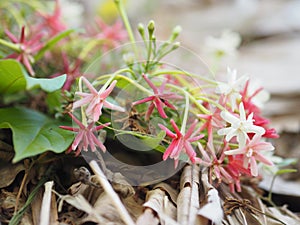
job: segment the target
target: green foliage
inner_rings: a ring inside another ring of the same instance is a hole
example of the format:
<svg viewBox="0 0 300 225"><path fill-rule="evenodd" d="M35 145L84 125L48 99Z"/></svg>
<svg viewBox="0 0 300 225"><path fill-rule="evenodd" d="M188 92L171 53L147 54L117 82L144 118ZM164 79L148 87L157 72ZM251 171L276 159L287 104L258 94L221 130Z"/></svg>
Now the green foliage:
<svg viewBox="0 0 300 225"><path fill-rule="evenodd" d="M10 94L25 90L30 90L36 88L40 88L47 92L52 92L60 89L63 85L66 79L66 74L55 78L34 78L29 76L21 64L17 61L13 59L2 59L0 62L0 94Z"/></svg>
<svg viewBox="0 0 300 225"><path fill-rule="evenodd" d="M60 121L56 121L38 112L28 109L15 107L17 108L4 108L0 109L0 128L11 128L13 135L13 141L15 153L14 157L13 162L17 162L25 158L43 153L47 151L52 151L58 153L65 151L70 145L74 138L74 133L58 128L62 124Z"/></svg>

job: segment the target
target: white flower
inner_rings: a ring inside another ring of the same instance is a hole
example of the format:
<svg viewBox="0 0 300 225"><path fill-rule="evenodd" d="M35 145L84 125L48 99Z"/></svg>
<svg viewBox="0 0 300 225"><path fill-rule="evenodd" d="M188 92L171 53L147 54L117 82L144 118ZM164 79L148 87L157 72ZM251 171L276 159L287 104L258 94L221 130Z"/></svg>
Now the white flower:
<svg viewBox="0 0 300 225"><path fill-rule="evenodd" d="M237 52L237 48L239 47L241 42L241 38L239 34L235 32L228 30L224 30L219 38L214 37L212 36L208 36L205 40L204 44L207 52L211 53L216 56L218 57L225 56L235 56Z"/></svg>
<svg viewBox="0 0 300 225"><path fill-rule="evenodd" d="M231 124L231 126L218 130L218 135L226 135L225 139L228 143L235 135L239 144L239 148L241 149L241 148L245 147L248 136L247 133L253 133L257 134L262 135L265 133L265 129L259 126L254 125L253 122L253 113L251 113L246 119L246 114L245 112L243 103L240 103L239 108L240 117L239 118L233 115L227 111L222 111L221 113L221 117L227 122Z"/></svg>
<svg viewBox="0 0 300 225"><path fill-rule="evenodd" d="M247 76L243 76L237 79L237 72L234 68L234 70L231 70L228 66L227 71L227 83L223 82L218 82L218 84L216 88L216 93L225 95L225 96L229 98L229 101L231 105L233 111L236 106L237 99L238 100L240 100L242 96L241 96L240 92L245 83L249 78Z"/></svg>

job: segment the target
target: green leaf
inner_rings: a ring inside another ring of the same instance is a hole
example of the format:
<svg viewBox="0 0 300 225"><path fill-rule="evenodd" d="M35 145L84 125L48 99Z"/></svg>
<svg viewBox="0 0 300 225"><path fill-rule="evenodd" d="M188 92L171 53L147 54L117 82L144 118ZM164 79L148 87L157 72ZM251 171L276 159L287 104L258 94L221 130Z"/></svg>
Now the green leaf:
<svg viewBox="0 0 300 225"><path fill-rule="evenodd" d="M288 173L297 172L297 170L295 169L281 169L277 171L275 175L280 175Z"/></svg>
<svg viewBox="0 0 300 225"><path fill-rule="evenodd" d="M26 81L24 75L26 73L24 69L20 66L20 63L15 60L11 59L6 59L8 60L0 60L0 93L3 94L9 94L17 92L21 90L25 90L26 86Z"/></svg>
<svg viewBox="0 0 300 225"><path fill-rule="evenodd" d="M74 29L71 29L64 31L58 34L51 39L47 41L47 42L44 46L44 47L40 49L40 51L36 54L34 58L35 60L36 61L40 59L44 54L47 50L51 49L56 43L70 34L75 31Z"/></svg>
<svg viewBox="0 0 300 225"><path fill-rule="evenodd" d="M57 90L61 88L63 85L66 79L66 74L53 78L50 79L46 78L34 78L27 75L25 75L25 78L27 82L27 87L26 87L28 90L33 89L39 87L45 91L48 92L52 92Z"/></svg>
<svg viewBox="0 0 300 225"><path fill-rule="evenodd" d="M59 128L60 123L38 112L28 109L19 107L21 108L4 108L0 109L0 128L11 128L13 135L13 142L14 146L15 154L13 161L14 163L19 161L25 158L37 155L43 153L47 151L52 151L56 153L60 153L64 151L69 147L72 142L74 138L74 133Z"/></svg>
<svg viewBox="0 0 300 225"><path fill-rule="evenodd" d="M21 64L17 61L13 59L8 59L4 60L0 60L0 93L5 94L9 94L18 92L26 89L28 90L40 87L42 89L47 92L52 92L60 89L63 85L66 79L66 75L64 75L49 79L50 78L34 78L29 76Z"/></svg>

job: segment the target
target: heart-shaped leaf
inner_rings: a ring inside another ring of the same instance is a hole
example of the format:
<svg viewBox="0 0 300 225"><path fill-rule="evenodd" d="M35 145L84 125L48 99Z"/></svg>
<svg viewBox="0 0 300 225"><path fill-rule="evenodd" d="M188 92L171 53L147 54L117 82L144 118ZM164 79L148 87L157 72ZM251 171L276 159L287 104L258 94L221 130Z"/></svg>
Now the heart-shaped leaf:
<svg viewBox="0 0 300 225"><path fill-rule="evenodd" d="M47 151L52 151L58 153L65 151L72 142L74 138L74 133L59 128L60 123L38 112L29 109L23 108L2 108L0 111L0 128L11 128L13 135L13 142L15 154L13 161L14 163L28 157L37 155L43 153Z"/></svg>
<svg viewBox="0 0 300 225"><path fill-rule="evenodd" d="M9 94L18 92L26 89L29 90L35 88L40 88L47 92L52 92L61 88L66 80L66 75L64 75L50 79L46 78L34 78L29 76L21 64L17 61L13 59L7 59L3 60L0 60L0 94Z"/></svg>

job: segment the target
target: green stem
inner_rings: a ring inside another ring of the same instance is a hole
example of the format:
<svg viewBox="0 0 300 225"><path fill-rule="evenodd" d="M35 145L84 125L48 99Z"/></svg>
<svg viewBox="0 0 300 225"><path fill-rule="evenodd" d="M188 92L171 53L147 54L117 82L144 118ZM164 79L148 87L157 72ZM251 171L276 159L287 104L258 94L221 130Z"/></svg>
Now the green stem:
<svg viewBox="0 0 300 225"><path fill-rule="evenodd" d="M278 175L274 175L272 179L269 191L268 195L267 199L268 197L269 202L272 202L272 192L275 180L277 176Z"/></svg>
<svg viewBox="0 0 300 225"><path fill-rule="evenodd" d="M82 106L81 109L81 116L82 124L87 127L87 120L84 108L84 106ZM78 85L80 93L81 92L83 92L82 84L82 80L80 77Z"/></svg>
<svg viewBox="0 0 300 225"><path fill-rule="evenodd" d="M3 39L0 39L0 44L9 48L17 52L18 52L22 51L20 50L20 46L19 44L15 44L7 41Z"/></svg>
<svg viewBox="0 0 300 225"><path fill-rule="evenodd" d="M217 82L212 80L196 74L190 73L185 71L177 70L161 70L157 71L151 74L153 76L157 76L161 75L166 74L181 75L182 74L195 78L197 78L208 83L215 85L217 85Z"/></svg>
<svg viewBox="0 0 300 225"><path fill-rule="evenodd" d="M132 43L134 50L136 56L138 56L138 52L137 50L135 38L129 21L127 14L124 7L123 2L122 0L114 0L115 3L119 11L121 17L125 26L126 30L127 30L130 41Z"/></svg>
<svg viewBox="0 0 300 225"><path fill-rule="evenodd" d="M195 104L199 110L200 110L205 114L210 114L212 113L208 110L202 105L188 92L181 87L176 86L171 84L166 84L166 86L167 86L179 91L179 92L183 92L185 96L187 95L191 101L191 102Z"/></svg>
<svg viewBox="0 0 300 225"><path fill-rule="evenodd" d="M125 80L129 83L135 86L142 91L148 93L149 95L153 94L152 92L140 85L135 81L123 75L119 74L118 74L114 77L117 79L121 79ZM104 75L96 79L99 80L100 80L108 78L112 76L111 74L107 74L109 75Z"/></svg>
<svg viewBox="0 0 300 225"><path fill-rule="evenodd" d="M187 92L185 92L185 105L186 103L185 107L183 119L180 132L183 134L185 133L186 126L188 117L189 109L189 97Z"/></svg>

